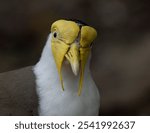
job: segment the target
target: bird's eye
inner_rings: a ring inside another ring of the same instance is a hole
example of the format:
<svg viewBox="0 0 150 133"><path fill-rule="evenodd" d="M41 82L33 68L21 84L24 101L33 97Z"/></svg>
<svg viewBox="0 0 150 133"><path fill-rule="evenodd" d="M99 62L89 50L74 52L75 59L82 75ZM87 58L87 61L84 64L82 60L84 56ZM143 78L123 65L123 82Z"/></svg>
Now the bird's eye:
<svg viewBox="0 0 150 133"><path fill-rule="evenodd" d="M54 38L58 37L57 36L57 33L55 31L53 34Z"/></svg>

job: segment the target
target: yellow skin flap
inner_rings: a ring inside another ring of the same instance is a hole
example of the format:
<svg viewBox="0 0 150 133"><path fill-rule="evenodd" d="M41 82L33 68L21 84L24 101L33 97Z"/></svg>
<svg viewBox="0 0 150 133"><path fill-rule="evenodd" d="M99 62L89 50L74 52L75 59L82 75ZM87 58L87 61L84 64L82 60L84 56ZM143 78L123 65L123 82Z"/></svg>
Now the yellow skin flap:
<svg viewBox="0 0 150 133"><path fill-rule="evenodd" d="M79 84L78 95L81 95L82 87L84 78L84 74L85 66L90 54L91 49L90 46L94 39L96 38L97 34L96 30L94 28L87 26L83 26L81 29L80 44L81 45L80 52L80 58L81 62L80 67L81 65L80 77Z"/></svg>
<svg viewBox="0 0 150 133"><path fill-rule="evenodd" d="M79 26L75 23L76 22L63 20L59 20L57 21L52 24L51 30L52 34L53 32L57 32L58 36L57 38L65 43L69 45L74 42L74 41L77 37L80 29L79 30Z"/></svg>
<svg viewBox="0 0 150 133"><path fill-rule="evenodd" d="M89 26L82 26L80 30L80 28L78 24L72 21L63 20L59 20L53 23L51 28L52 36L51 45L52 51L56 65L60 79L61 85L63 90L64 90L63 81L61 71L62 65L65 57L68 61L69 61L72 68L73 73L76 75L78 74L78 71L80 71L80 78L79 82L78 95L81 95L84 77L84 72L85 66L89 56L91 50L90 46L94 39L96 38L97 34L96 30L93 28Z"/></svg>

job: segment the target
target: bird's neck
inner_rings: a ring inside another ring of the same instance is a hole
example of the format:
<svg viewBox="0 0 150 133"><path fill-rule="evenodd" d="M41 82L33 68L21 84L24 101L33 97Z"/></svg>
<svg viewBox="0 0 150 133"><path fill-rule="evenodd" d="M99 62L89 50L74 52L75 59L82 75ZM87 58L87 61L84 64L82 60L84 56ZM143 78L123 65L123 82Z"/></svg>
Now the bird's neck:
<svg viewBox="0 0 150 133"><path fill-rule="evenodd" d="M39 88L44 89L53 89L57 90L62 91L60 82L57 69L56 66L55 61L52 54L51 45L51 35L49 35L48 39L42 53L41 57L39 61L35 66L34 68L34 72L36 77L36 82ZM76 77L73 73L71 69L70 64L69 64L64 61L62 68L62 73L64 85L65 90L66 89L68 89L68 91L73 91L77 92L77 90L79 82L79 73ZM85 70L84 79L84 80L89 78L87 77L90 77L90 72L89 67L90 59L89 59L86 65ZM72 88L73 85L74 87L74 89L70 89L68 88ZM54 86L57 88L50 88Z"/></svg>

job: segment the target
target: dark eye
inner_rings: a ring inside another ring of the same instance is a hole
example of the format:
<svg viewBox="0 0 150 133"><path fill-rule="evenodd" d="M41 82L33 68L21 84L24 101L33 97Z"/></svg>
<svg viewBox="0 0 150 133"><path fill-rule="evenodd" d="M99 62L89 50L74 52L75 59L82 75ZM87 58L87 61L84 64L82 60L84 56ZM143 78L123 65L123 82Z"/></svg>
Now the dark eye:
<svg viewBox="0 0 150 133"><path fill-rule="evenodd" d="M55 39L57 37L57 33L55 31L53 35L54 37Z"/></svg>

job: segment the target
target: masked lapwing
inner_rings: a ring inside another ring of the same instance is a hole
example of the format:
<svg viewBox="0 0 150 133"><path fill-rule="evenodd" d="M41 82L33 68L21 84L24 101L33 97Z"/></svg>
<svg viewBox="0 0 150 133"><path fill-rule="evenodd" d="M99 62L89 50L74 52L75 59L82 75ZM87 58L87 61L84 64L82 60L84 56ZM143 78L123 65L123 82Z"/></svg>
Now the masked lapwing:
<svg viewBox="0 0 150 133"><path fill-rule="evenodd" d="M85 24L79 21L73 20L58 20L53 23L50 30L51 30L39 61L35 66L31 66L17 70L3 73L0 74L0 115L45 115L56 116L60 115L65 116L94 115L98 115L99 111L100 103L100 97L98 89L95 84L93 79L91 75L90 66L91 50L93 42L97 35L96 30L92 27Z"/></svg>

